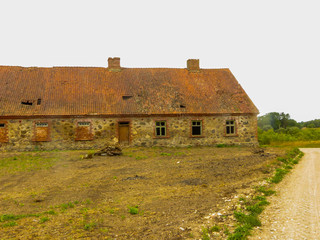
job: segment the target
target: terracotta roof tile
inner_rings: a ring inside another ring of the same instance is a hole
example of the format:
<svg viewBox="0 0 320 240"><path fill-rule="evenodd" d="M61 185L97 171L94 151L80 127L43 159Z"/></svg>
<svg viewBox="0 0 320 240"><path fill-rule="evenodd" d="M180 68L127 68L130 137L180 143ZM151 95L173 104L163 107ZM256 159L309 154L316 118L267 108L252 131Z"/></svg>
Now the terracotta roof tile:
<svg viewBox="0 0 320 240"><path fill-rule="evenodd" d="M186 69L152 68L124 68L119 72L109 72L107 68L85 67L26 68L22 67L0 66L0 116L66 115L80 115L95 114L99 115L130 114L165 114L188 113L194 114L235 113L258 113L257 109L232 74L229 69L203 69L198 73L191 73ZM22 105L21 101L31 101L33 105ZM121 97L126 95L133 97L125 99ZM37 105L37 99L41 99L41 104Z"/></svg>

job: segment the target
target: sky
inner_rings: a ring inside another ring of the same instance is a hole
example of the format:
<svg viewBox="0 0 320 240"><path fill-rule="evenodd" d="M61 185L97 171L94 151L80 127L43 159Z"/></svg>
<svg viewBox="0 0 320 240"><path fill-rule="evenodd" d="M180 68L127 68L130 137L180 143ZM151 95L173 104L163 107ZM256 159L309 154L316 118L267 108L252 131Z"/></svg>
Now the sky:
<svg viewBox="0 0 320 240"><path fill-rule="evenodd" d="M107 67L107 57L121 57L121 67L154 67L185 68L187 59L195 58L200 60L200 68L229 68L259 110L261 115L271 112L288 112L292 118L298 121L306 121L320 118L320 109L317 105L320 101L319 65L320 61L320 0L289 1L285 0L270 0L266 1L256 0L197 0L163 0L159 1L149 0L90 0L85 1L79 0L20 0L0 0L0 65L49 67L56 66L84 66Z"/></svg>

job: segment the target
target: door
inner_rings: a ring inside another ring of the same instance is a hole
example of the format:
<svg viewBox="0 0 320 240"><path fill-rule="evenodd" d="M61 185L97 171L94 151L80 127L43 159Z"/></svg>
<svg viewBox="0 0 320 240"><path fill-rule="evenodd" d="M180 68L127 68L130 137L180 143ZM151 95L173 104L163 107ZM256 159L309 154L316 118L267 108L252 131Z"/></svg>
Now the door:
<svg viewBox="0 0 320 240"><path fill-rule="evenodd" d="M123 145L128 145L129 143L129 122L119 122L119 143Z"/></svg>

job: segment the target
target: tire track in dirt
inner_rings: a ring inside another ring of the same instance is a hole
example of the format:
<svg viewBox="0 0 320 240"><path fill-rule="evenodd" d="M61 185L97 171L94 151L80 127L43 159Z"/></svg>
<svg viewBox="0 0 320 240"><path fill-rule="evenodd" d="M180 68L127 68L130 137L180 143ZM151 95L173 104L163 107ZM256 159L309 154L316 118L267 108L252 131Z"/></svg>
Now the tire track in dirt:
<svg viewBox="0 0 320 240"><path fill-rule="evenodd" d="M278 194L277 196L272 196L269 200L271 203L262 214L261 217L262 227L254 231L253 235L250 239L284 239L300 240L304 239L313 240L320 239L320 165L320 149L301 149L305 154L301 161L284 180L284 181L276 186Z"/></svg>

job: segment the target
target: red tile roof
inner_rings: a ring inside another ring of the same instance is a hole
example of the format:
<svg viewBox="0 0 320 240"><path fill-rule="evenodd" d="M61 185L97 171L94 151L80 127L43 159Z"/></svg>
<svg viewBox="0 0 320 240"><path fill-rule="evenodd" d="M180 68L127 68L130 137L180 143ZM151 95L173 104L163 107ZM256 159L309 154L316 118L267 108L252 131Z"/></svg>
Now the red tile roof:
<svg viewBox="0 0 320 240"><path fill-rule="evenodd" d="M5 66L0 66L0 116L23 116L91 115L165 114L228 114L259 113L257 109L232 74L229 69L202 69L198 72L192 73L185 69L151 68L124 68L119 72L110 72L108 68L86 67L64 67L42 68L33 67L29 68ZM27 102L32 105L21 104L21 102ZM38 105L38 99L42 102Z"/></svg>

